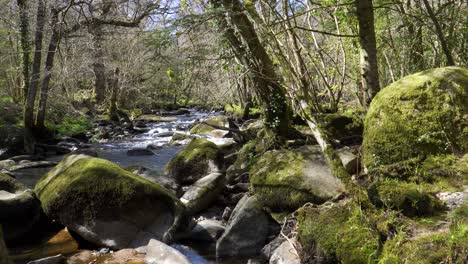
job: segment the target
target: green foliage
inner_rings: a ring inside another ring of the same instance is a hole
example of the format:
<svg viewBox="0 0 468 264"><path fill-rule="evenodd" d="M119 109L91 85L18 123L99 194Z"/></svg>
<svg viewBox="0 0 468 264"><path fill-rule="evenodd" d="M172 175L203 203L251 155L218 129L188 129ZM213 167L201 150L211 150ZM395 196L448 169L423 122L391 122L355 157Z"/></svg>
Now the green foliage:
<svg viewBox="0 0 468 264"><path fill-rule="evenodd" d="M59 135L64 136L71 136L83 133L85 133L91 129L92 125L89 119L85 116L81 116L77 117L65 117L60 123L56 124L50 124L49 127L57 131Z"/></svg>
<svg viewBox="0 0 468 264"><path fill-rule="evenodd" d="M244 113L244 109L238 104L226 104L224 108L226 114L234 117L239 119L242 118L242 117ZM249 116L254 118L258 117L262 114L262 110L259 108L250 108L249 111Z"/></svg>

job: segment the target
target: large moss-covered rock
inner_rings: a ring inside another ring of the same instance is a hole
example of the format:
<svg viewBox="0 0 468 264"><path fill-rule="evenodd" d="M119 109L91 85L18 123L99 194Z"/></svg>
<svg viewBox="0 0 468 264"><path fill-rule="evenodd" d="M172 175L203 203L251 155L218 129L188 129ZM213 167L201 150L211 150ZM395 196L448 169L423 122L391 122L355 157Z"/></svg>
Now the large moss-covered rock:
<svg viewBox="0 0 468 264"><path fill-rule="evenodd" d="M300 209L298 217L298 239L302 246L302 261L306 263L313 258L322 258L328 263L375 263L378 257L379 243L379 235L361 209L352 201L346 202L344 201L340 203L332 203L317 207L308 206Z"/></svg>
<svg viewBox="0 0 468 264"><path fill-rule="evenodd" d="M219 148L213 143L205 139L197 138L191 141L187 146L172 159L168 163L165 168L165 173L175 178L178 183L186 184L190 184L204 176L212 172L217 172L221 165L223 158Z"/></svg>
<svg viewBox="0 0 468 264"><path fill-rule="evenodd" d="M42 211L40 202L37 198L33 191L22 184L15 179L7 175L0 173L0 225L2 225L4 229L4 238L7 243L21 242L24 238L26 236L33 231L34 227L39 223L42 215Z"/></svg>
<svg viewBox="0 0 468 264"><path fill-rule="evenodd" d="M468 152L468 70L457 67L447 67L428 70L405 77L381 90L373 100L369 108L365 121L363 149L363 160L368 169L372 170L380 166L402 161L417 157L422 158L431 155L445 153Z"/></svg>
<svg viewBox="0 0 468 264"><path fill-rule="evenodd" d="M253 190L261 203L266 206L274 210L279 209L296 209L308 202L320 204L336 196L345 191L345 187L341 180L334 176L328 165L326 159L318 146L305 146L297 149L287 150L288 149L270 151L263 154L252 167L250 174L250 180Z"/></svg>
<svg viewBox="0 0 468 264"><path fill-rule="evenodd" d="M35 189L46 214L50 217L58 221L90 242L104 247L119 248L132 247L146 245L151 237L169 241L180 220L184 207L178 199L166 189L160 185L133 174L108 161L83 155L73 155L67 157L39 181Z"/></svg>

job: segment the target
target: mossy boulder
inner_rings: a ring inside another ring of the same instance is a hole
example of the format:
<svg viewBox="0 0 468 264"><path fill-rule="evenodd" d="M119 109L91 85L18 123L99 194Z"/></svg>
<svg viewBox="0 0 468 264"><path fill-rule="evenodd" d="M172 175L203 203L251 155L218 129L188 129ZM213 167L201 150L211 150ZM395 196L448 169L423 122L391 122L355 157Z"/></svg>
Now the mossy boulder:
<svg viewBox="0 0 468 264"><path fill-rule="evenodd" d="M190 133L193 134L205 134L210 132L216 129L215 127L208 125L209 124L220 127L228 127L228 122L227 117L223 116L214 116L216 117L212 117L208 118L201 123L197 124L191 128Z"/></svg>
<svg viewBox="0 0 468 264"><path fill-rule="evenodd" d="M162 240L170 240L181 219L184 209L183 204L169 191L160 185L133 174L108 161L83 155L72 155L67 157L38 182L35 189L45 212L49 217L56 220L88 241L99 246L114 248L121 248L142 246L147 244L150 238L156 238Z"/></svg>
<svg viewBox="0 0 468 264"><path fill-rule="evenodd" d="M19 243L23 241L29 235L33 233L35 227L37 227L42 215L43 215L40 202L37 198L33 191L22 184L15 179L7 175L0 173L0 225L2 225L4 229L4 239L8 244Z"/></svg>
<svg viewBox="0 0 468 264"><path fill-rule="evenodd" d="M334 176L328 165L326 159L318 146L304 146L297 149L286 149L269 151L260 156L253 165L250 171L250 179L251 185L260 203L274 210L281 210L296 209L308 202L320 204L336 196L345 191L345 187L341 180Z"/></svg>
<svg viewBox="0 0 468 264"><path fill-rule="evenodd" d="M302 246L302 262L306 263L316 257L322 258L327 263L375 263L378 257L379 245L379 237L378 232L374 229L372 224L357 204L353 201L343 201L340 203L327 203L319 207L315 206L305 206L298 211L298 239Z"/></svg>
<svg viewBox="0 0 468 264"><path fill-rule="evenodd" d="M194 214L198 212L207 208L220 194L225 186L225 175L221 173L212 173L195 182L184 194L180 199L185 205L187 214Z"/></svg>
<svg viewBox="0 0 468 264"><path fill-rule="evenodd" d="M428 190L427 186L408 182L401 182L397 180L386 180L375 185L369 190L370 198L374 203L394 210L400 211L405 215L411 217L432 215L439 211L444 209L444 205L435 195Z"/></svg>
<svg viewBox="0 0 468 264"><path fill-rule="evenodd" d="M382 165L387 165L415 158L424 158L431 155L458 153L466 153L468 149L468 70L457 67L447 67L428 70L407 76L381 90L372 101L365 119L363 149L363 160L366 167L372 171Z"/></svg>
<svg viewBox="0 0 468 264"><path fill-rule="evenodd" d="M222 164L223 158L219 148L214 143L202 138L194 139L166 165L165 170L166 175L174 177L178 184L190 184L210 173L218 171Z"/></svg>

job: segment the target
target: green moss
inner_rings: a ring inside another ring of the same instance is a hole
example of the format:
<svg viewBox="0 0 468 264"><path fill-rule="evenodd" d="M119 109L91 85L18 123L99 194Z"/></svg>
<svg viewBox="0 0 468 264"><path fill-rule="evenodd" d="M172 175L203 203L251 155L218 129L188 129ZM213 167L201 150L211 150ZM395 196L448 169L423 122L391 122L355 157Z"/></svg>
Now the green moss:
<svg viewBox="0 0 468 264"><path fill-rule="evenodd" d="M315 117L320 124L323 131L329 139L341 139L350 136L356 135L360 136L363 132L363 121L361 116L355 113L347 112L345 113L323 114Z"/></svg>
<svg viewBox="0 0 468 264"><path fill-rule="evenodd" d="M385 242L382 253L378 263L385 264L414 263L418 264L429 263L465 263L468 251L467 247L468 243L468 212L466 204L464 204L451 213L448 220L446 214L440 214L434 217L428 217L413 219L403 219L398 228L399 232L392 238ZM450 229L441 228L441 224L445 223L450 220ZM414 230L419 230L416 236L412 235Z"/></svg>
<svg viewBox="0 0 468 264"><path fill-rule="evenodd" d="M269 151L261 155L252 167L250 171L250 183L260 202L271 209L278 210L296 209L308 202L319 204L324 202L340 192L344 191L344 187L338 179L333 178L331 172L326 165L326 161L318 147L304 147L299 149L289 150L284 149L280 150Z"/></svg>
<svg viewBox="0 0 468 264"><path fill-rule="evenodd" d="M250 167L255 161L257 157L256 146L256 140L251 140L244 144L238 152L238 155L236 160L233 165L237 168L239 168L244 164L245 164L247 169L251 168Z"/></svg>
<svg viewBox="0 0 468 264"><path fill-rule="evenodd" d="M381 165L386 165L414 158L424 158L430 155L447 154L458 152L466 152L468 148L468 131L465 120L468 113L468 71L462 68L454 67L448 67L424 71L406 77L381 90L373 100L366 115L363 148L363 162L371 172Z"/></svg>
<svg viewBox="0 0 468 264"><path fill-rule="evenodd" d="M400 211L407 216L416 216L431 215L444 208L443 204L431 193L426 190L425 186L406 182L401 182L394 180L387 180L380 183L375 187L378 198L384 206L391 209Z"/></svg>
<svg viewBox="0 0 468 264"><path fill-rule="evenodd" d="M313 252L323 256L328 263L336 262L343 263L375 263L377 259L379 250L379 236L361 210L354 202L351 201L345 204L332 204L327 206L317 207L304 207L299 210L298 219L298 239L302 246L302 253ZM303 255L303 260L307 257Z"/></svg>
<svg viewBox="0 0 468 264"><path fill-rule="evenodd" d="M198 124L191 128L190 133L193 134L199 134L208 133L217 128L215 128L207 124L212 124L212 125L224 127L227 123L227 120L225 116L214 116L216 117L211 117L205 120L204 123L208 123L206 124L202 123Z"/></svg>
<svg viewBox="0 0 468 264"><path fill-rule="evenodd" d="M106 160L79 155L73 155L66 158L38 182L35 188L35 191L41 201L45 213L50 217L64 217L68 219L81 219L82 216L85 222L91 219L103 209L112 211L112 208L120 208L139 199L159 199L167 201L171 204L175 202L180 205L178 199L171 194L168 190L157 184L124 170L115 164ZM67 211L67 216L59 215L62 211Z"/></svg>
<svg viewBox="0 0 468 264"><path fill-rule="evenodd" d="M171 144L172 143L176 141L181 141L186 139L193 138L192 136L182 133L176 133L172 136L171 140Z"/></svg>
<svg viewBox="0 0 468 264"><path fill-rule="evenodd" d="M190 181L194 181L208 173L209 166L209 162L212 161L218 166L222 159L219 148L213 143L205 139L199 138L194 139L166 165L165 170L166 174L173 176L179 182L186 182L189 177Z"/></svg>

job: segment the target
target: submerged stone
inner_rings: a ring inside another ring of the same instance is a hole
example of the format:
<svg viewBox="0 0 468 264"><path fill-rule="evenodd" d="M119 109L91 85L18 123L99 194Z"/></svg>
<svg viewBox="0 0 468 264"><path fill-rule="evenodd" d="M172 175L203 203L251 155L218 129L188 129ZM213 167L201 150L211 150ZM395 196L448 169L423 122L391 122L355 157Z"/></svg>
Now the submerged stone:
<svg viewBox="0 0 468 264"><path fill-rule="evenodd" d="M4 229L4 238L7 243L21 242L28 234L32 232L41 219L42 213L41 205L34 192L15 179L7 175L0 173L0 225L2 225Z"/></svg>

